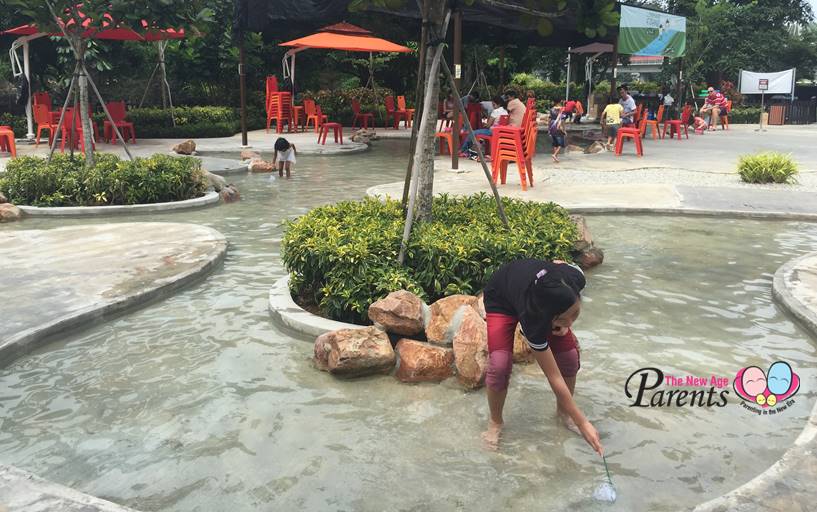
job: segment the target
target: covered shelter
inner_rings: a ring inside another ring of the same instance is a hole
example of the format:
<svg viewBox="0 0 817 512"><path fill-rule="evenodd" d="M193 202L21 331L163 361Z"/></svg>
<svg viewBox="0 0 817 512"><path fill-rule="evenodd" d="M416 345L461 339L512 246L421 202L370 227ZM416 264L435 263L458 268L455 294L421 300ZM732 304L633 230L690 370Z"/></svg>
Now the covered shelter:
<svg viewBox="0 0 817 512"><path fill-rule="evenodd" d="M568 61L565 100L570 99L570 67L571 57L573 54L582 55L586 55L585 70L585 75L587 78L588 88L587 90L588 94L586 103L587 107L587 113L591 112L592 106L592 79L593 63L597 58L606 53L614 53L614 45L609 43L594 42L590 44L575 48L568 48Z"/></svg>
<svg viewBox="0 0 817 512"><path fill-rule="evenodd" d="M357 26L344 22L324 27L314 34L280 44L280 46L292 48L286 52L283 61L283 76L291 80L293 95L295 91L295 58L297 53L310 49L337 50L355 52L368 52L370 57L369 74L369 83L374 87L372 55L377 52L398 53L407 53L412 52L410 48L374 36L372 32Z"/></svg>
<svg viewBox="0 0 817 512"><path fill-rule="evenodd" d="M83 38L106 40L156 42L159 49L159 63L156 68L161 67L162 76L169 95L171 91L166 79L164 64L164 51L169 40L176 40L185 38L185 33L183 29L159 28L153 26L145 20L141 21L141 30L137 31L130 27L115 24L111 16L106 14L102 29L87 28L82 34ZM23 75L30 88L30 55L29 46L30 41L44 37L64 37L63 31L50 33L41 31L36 25L28 24L16 27L0 33L0 35L11 35L18 36L12 44L9 53L14 77ZM31 92L29 88L29 93L26 108L28 139L33 139L33 119L31 101ZM71 21L67 22L57 19L61 28L71 27ZM83 26L90 27L91 19L86 17ZM17 52L21 47L23 51L23 57L21 62Z"/></svg>

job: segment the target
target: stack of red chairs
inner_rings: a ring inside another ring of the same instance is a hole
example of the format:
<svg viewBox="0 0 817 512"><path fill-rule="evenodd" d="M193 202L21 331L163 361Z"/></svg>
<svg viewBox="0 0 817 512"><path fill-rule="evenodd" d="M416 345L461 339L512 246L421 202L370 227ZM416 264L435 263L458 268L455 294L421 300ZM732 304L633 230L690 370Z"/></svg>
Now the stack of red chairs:
<svg viewBox="0 0 817 512"><path fill-rule="evenodd" d="M533 187L533 176L532 161L535 154L536 141L538 134L536 123L536 111L532 109L527 109L521 127L507 126L500 126L493 130L491 150L492 158L492 175L495 183L499 177L502 184L506 184L507 167L510 162L515 162L519 172L522 190L526 192L528 183Z"/></svg>
<svg viewBox="0 0 817 512"><path fill-rule="evenodd" d="M283 124L286 123L288 131L292 133L292 128L294 119L293 112L293 102L292 93L285 91L279 91L277 77L273 76L268 76L266 80L266 100L265 104L267 117L266 128L268 134L272 121L276 121L276 129L277 133L283 133Z"/></svg>
<svg viewBox="0 0 817 512"><path fill-rule="evenodd" d="M385 96L385 103L386 110L385 121L385 128L388 128L388 121L390 116L393 120L393 125L394 129L398 129L399 123L402 118L406 127L408 127L408 112L405 110L401 110L395 106L395 100L393 96Z"/></svg>

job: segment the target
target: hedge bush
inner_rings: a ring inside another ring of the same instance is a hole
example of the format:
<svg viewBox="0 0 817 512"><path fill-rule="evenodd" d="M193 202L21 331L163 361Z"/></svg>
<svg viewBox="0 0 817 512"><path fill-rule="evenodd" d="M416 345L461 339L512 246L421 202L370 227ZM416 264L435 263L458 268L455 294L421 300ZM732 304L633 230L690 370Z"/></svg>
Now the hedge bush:
<svg viewBox="0 0 817 512"><path fill-rule="evenodd" d="M399 201L370 198L320 207L287 224L282 244L284 264L290 273L290 290L303 305L318 307L323 315L337 320L364 323L369 305L395 290L408 289L429 302L456 293L476 294L500 265L513 259L527 257L570 259L570 251L578 235L577 228L564 209L552 203L544 204L504 198L503 202L511 225L510 231L506 231L499 220L493 198L484 194L462 198L442 196L433 199L433 221L416 225L408 246L406 264L403 268L396 262L403 228L403 212Z"/></svg>
<svg viewBox="0 0 817 512"><path fill-rule="evenodd" d="M752 155L745 155L740 158L738 166L738 171L743 181L749 183L790 183L795 180L795 177L798 173L798 166L791 156L775 152L765 152Z"/></svg>
<svg viewBox="0 0 817 512"><path fill-rule="evenodd" d="M729 120L730 124L758 124L760 120L761 108L759 107L736 107L729 113Z"/></svg>
<svg viewBox="0 0 817 512"><path fill-rule="evenodd" d="M5 171L0 177L0 191L14 204L51 207L62 206L91 206L140 204L179 201L202 196L208 185L199 160L191 157L175 157L167 155L155 155L149 158L137 158L132 161L119 159L116 155L98 153L96 157L96 167L86 168L83 155L56 154L49 164L46 159L35 157L22 157L10 160Z"/></svg>
<svg viewBox="0 0 817 512"><path fill-rule="evenodd" d="M200 107L188 107L184 106L174 108L173 115L177 125L173 127L170 109L152 108L133 108L128 110L128 120L134 123L138 138L203 138L232 136L240 131L240 112L234 108L210 106ZM265 119L264 114L256 109L248 110L248 123L250 129L257 129L264 126ZM105 118L104 113L96 113L94 117L101 126Z"/></svg>

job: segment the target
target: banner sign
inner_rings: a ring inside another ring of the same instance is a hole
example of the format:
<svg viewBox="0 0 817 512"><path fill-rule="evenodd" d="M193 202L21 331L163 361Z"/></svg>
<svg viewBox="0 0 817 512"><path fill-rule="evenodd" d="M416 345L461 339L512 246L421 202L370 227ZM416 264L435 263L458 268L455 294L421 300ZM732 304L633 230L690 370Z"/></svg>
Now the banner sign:
<svg viewBox="0 0 817 512"><path fill-rule="evenodd" d="M793 93L795 82L795 68L789 70L773 73L763 73L741 70L740 75L740 94L784 94L788 95Z"/></svg>
<svg viewBox="0 0 817 512"><path fill-rule="evenodd" d="M618 42L618 53L647 56L682 57L686 50L686 18L655 11L622 5L621 9L620 28Z"/></svg>

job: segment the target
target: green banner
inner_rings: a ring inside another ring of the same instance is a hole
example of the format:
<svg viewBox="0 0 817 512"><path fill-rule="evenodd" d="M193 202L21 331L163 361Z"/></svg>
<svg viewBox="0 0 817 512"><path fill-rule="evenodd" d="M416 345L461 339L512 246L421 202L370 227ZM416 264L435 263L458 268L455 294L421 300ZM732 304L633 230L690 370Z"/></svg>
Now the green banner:
<svg viewBox="0 0 817 512"><path fill-rule="evenodd" d="M618 42L618 53L645 56L681 57L685 54L686 46L686 18L659 12L622 5L620 27Z"/></svg>

